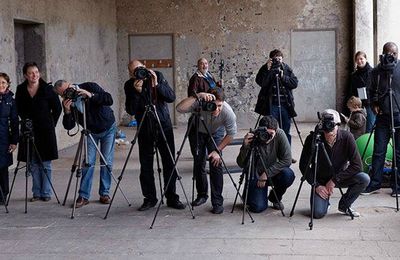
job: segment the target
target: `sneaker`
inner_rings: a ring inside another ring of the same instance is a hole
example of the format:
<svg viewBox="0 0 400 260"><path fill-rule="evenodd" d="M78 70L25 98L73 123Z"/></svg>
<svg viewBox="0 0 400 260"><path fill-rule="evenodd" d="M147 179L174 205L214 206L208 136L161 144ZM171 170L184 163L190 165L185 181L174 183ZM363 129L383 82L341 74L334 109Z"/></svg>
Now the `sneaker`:
<svg viewBox="0 0 400 260"><path fill-rule="evenodd" d="M210 211L214 214L222 214L224 210L224 207L222 206L213 206L212 210Z"/></svg>
<svg viewBox="0 0 400 260"><path fill-rule="evenodd" d="M367 187L362 193L361 191L361 195L365 195L363 196L374 194L379 192L380 188L375 188Z"/></svg>
<svg viewBox="0 0 400 260"><path fill-rule="evenodd" d="M278 202L273 202L272 204L272 208L278 210L283 210L284 208L284 206L282 202L280 201Z"/></svg>
<svg viewBox="0 0 400 260"><path fill-rule="evenodd" d="M38 197L35 196L31 198L30 201L31 202L33 202L41 200L41 199L42 198Z"/></svg>
<svg viewBox="0 0 400 260"><path fill-rule="evenodd" d="M51 197L42 197L42 199L41 197L42 201L47 202L51 200Z"/></svg>
<svg viewBox="0 0 400 260"><path fill-rule="evenodd" d="M84 198L79 196L76 202L76 208L80 208L90 203L89 202L88 200Z"/></svg>
<svg viewBox="0 0 400 260"><path fill-rule="evenodd" d="M338 208L338 210L342 213L346 215L351 216L351 214L350 214L351 212L354 217L360 217L360 213L359 213L353 209L349 207L345 209L342 208Z"/></svg>
<svg viewBox="0 0 400 260"><path fill-rule="evenodd" d="M110 197L107 195L103 196L100 196L100 200L99 198L100 203L105 204L110 204Z"/></svg>

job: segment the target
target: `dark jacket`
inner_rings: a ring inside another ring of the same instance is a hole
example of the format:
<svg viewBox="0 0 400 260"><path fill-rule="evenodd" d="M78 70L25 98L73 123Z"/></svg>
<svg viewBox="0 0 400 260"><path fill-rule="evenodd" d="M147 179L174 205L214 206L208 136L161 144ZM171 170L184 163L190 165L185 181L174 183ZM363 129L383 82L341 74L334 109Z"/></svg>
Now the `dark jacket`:
<svg viewBox="0 0 400 260"><path fill-rule="evenodd" d="M262 149L263 156L268 176L269 177L273 177L281 172L285 168L290 166L292 158L290 145L286 136L285 132L281 129L277 129L276 135L272 141L268 144L259 145L260 149ZM240 148L240 152L236 160L237 163L241 168L248 167L248 155L251 148L250 146L243 146ZM255 159L255 171L260 175L264 172L264 168L262 163L259 157Z"/></svg>
<svg viewBox="0 0 400 260"><path fill-rule="evenodd" d="M190 96L196 97L196 94L202 92L207 92L210 90L210 86L208 82L203 77L199 76L197 72L193 74L189 81L189 85L187 91L188 98ZM213 79L216 83L218 86L218 84L214 77Z"/></svg>
<svg viewBox="0 0 400 260"><path fill-rule="evenodd" d="M400 106L400 65L398 61L397 64L392 71L383 69L380 63L371 71L371 75L370 80L368 86L370 103L378 106L384 115L390 115L389 90L389 86L390 78L392 78L391 82L391 86L393 90L394 95L393 104L393 111L396 115L400 112L398 107L395 103L395 98Z"/></svg>
<svg viewBox="0 0 400 260"><path fill-rule="evenodd" d="M12 154L8 152L9 144L18 144L19 132L18 126L19 124L16 103L13 97L14 94L9 90L5 93L0 95L0 149L0 168L8 167L12 164L13 160Z"/></svg>
<svg viewBox="0 0 400 260"><path fill-rule="evenodd" d="M164 130L172 129L172 125L171 121L168 107L167 103L171 103L174 102L176 97L174 92L161 72L155 71L157 76L157 80L158 84L155 89L156 93L151 95L153 100L149 102L155 102L156 110L162 126ZM134 86L134 80L132 78L125 82L124 88L126 97L125 106L126 112L131 115L134 115L138 123L140 123L144 114L146 105L149 103L148 97L148 90L152 88L144 86L149 83L145 81L143 84L143 89L141 93L137 92ZM150 116L148 114L146 117Z"/></svg>
<svg viewBox="0 0 400 260"><path fill-rule="evenodd" d="M316 180L316 185L325 185L328 181L332 179L336 185L362 171L362 165L360 156L356 146L354 138L350 132L339 129L337 135L335 144L331 148L325 141L323 133L321 133L321 140L332 164L332 167L329 166L329 163L321 147L319 148L318 161L318 166ZM312 132L307 136L301 155L299 167L303 175L306 175L307 181L311 184L313 183L314 169L314 140L314 132Z"/></svg>
<svg viewBox="0 0 400 260"><path fill-rule="evenodd" d="M357 70L352 73L351 80L351 84L349 92L344 103L345 104L346 104L348 99L352 96L359 97L357 89L367 87L369 80L370 73L373 69L368 62L367 62L364 68L358 68ZM362 103L364 107L369 107L369 102L367 98L366 100L362 100ZM368 90L367 92L367 97L368 95Z"/></svg>
<svg viewBox="0 0 400 260"><path fill-rule="evenodd" d="M355 139L356 139L365 133L366 129L366 113L362 108L361 110L355 111L353 111L350 115L349 121L347 123L350 129L350 132L353 134L354 138Z"/></svg>
<svg viewBox="0 0 400 260"><path fill-rule="evenodd" d="M46 161L53 160L58 158L58 152L56 135L55 131L55 127L62 111L62 107L58 95L54 92L52 87L43 80L39 79L39 87L35 96L31 98L27 88L29 82L25 81L21 84L17 86L16 99L17 108L19 117L23 120L26 119L31 119L33 124L34 142L41 157L42 161ZM18 153L18 160L22 161L26 161L25 149L26 145L24 142L20 142Z"/></svg>
<svg viewBox="0 0 400 260"><path fill-rule="evenodd" d="M109 129L114 123L115 119L113 111L110 106L113 104L113 100L111 94L103 90L97 83L91 82L87 82L79 84L79 88L84 89L94 94L94 95L85 102L86 106L86 119L87 129L94 134L98 134L103 132ZM64 114L63 119L63 125L65 129L70 130L74 128L76 124L76 117L78 117L79 124L83 126L83 114L73 107L72 112L68 114Z"/></svg>
<svg viewBox="0 0 400 260"><path fill-rule="evenodd" d="M279 73L277 69L272 69L268 70L267 64L264 64L257 73L256 78L256 82L261 88L258 97L255 109L255 112L264 115L270 115L273 101L273 96L277 94L277 90L276 87L277 83L276 76ZM294 74L291 68L286 64L282 62L283 77L279 77L280 94L285 96L283 100L281 97L282 106L283 104L288 110L291 117L295 117L294 106L294 100L292 90L297 88L298 83L298 79Z"/></svg>

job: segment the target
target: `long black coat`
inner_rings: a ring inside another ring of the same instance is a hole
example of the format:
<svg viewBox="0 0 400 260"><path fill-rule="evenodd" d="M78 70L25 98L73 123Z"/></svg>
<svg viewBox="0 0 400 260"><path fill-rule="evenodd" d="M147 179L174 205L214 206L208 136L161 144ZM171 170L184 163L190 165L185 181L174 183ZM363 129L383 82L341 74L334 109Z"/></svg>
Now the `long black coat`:
<svg viewBox="0 0 400 260"><path fill-rule="evenodd" d="M12 154L8 152L9 144L17 144L19 131L18 128L18 120L17 109L15 101L13 98L13 94L10 90L5 93L0 95L0 168L9 167L12 163Z"/></svg>
<svg viewBox="0 0 400 260"><path fill-rule="evenodd" d="M28 82L26 81L17 86L16 97L16 101L18 110L18 114L21 120L27 119L31 119L33 124L34 142L43 161L58 159L58 151L55 131L55 127L60 116L62 109L60 101L57 94L53 90L53 88L40 78L39 87L35 96L31 97L27 89ZM24 153L26 145L22 138L19 146L18 159L20 161L26 161L26 156Z"/></svg>

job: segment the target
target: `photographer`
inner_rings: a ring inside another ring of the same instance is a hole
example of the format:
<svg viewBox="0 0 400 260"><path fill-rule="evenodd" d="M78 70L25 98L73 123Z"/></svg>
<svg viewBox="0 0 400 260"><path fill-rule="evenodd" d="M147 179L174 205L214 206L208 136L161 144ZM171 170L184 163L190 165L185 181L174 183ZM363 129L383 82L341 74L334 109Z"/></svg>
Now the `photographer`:
<svg viewBox="0 0 400 260"><path fill-rule="evenodd" d="M112 170L116 129L116 124L113 111L111 108L113 101L111 94L105 91L97 84L93 82L86 82L78 85L74 85L64 80L58 80L54 85L54 91L63 98L62 104L64 108L63 125L65 129L70 130L74 128L77 124L84 126L84 121L83 111L85 111L86 119L86 128L92 136L97 146L100 142L100 150L105 159L108 166ZM76 202L76 209L88 204L91 192L93 176L95 166L97 149L91 138L87 137L87 162L90 167L84 167L82 171L82 175L79 192L79 196ZM109 190L111 185L111 172L108 171L107 167L100 162L100 185L99 187L100 203L105 204L110 204Z"/></svg>
<svg viewBox="0 0 400 260"><path fill-rule="evenodd" d="M356 146L354 138L350 132L339 129L340 122L340 117L338 112L332 109L326 109L321 115L321 121L317 126L315 131L310 133L307 137L301 154L300 163L300 169L303 175L305 175L307 181L312 185L314 181L315 156L318 156L317 161L318 165L316 175L314 207L314 218L318 219L324 217L327 213L330 204L329 200L333 192L335 187L348 187L346 192L339 201L338 210L349 216L351 212L356 218L361 215L350 207L369 183L369 177L366 173L362 172L362 165L360 156ZM318 155L315 155L315 144L320 141L322 146L318 151ZM311 205L313 196L310 196L310 203ZM328 158L322 148L325 148Z"/></svg>
<svg viewBox="0 0 400 260"><path fill-rule="evenodd" d="M294 109L294 100L292 92L293 89L297 88L298 80L289 66L283 62L283 55L281 51L277 49L275 49L270 52L268 61L261 67L256 76L256 82L261 88L258 97L255 109L255 112L261 115L271 115L278 120L280 126L285 132L289 142L291 144L290 128L291 118L296 116ZM279 85L279 98L278 95L278 90L277 85ZM280 122L280 117L283 121ZM281 105L279 110L279 104Z"/></svg>
<svg viewBox="0 0 400 260"><path fill-rule="evenodd" d="M18 120L17 109L15 101L13 97L14 96L13 92L9 89L10 83L10 78L6 73L0 72L0 137L1 135L0 144L0 185L2 193L0 196L0 204L3 204L5 201L9 192L9 178L8 167L12 164L13 158L12 154L16 148L19 136L19 132L18 128L19 124Z"/></svg>
<svg viewBox="0 0 400 260"><path fill-rule="evenodd" d="M377 115L375 123L374 147L372 159L372 167L370 172L371 180L370 184L362 194L365 195L376 193L381 187L386 152L389 141L392 136L392 129L394 129L396 157L396 164L398 168L400 164L399 156L400 150L400 132L398 128L400 127L400 66L398 60L398 48L396 44L392 42L386 42L383 47L383 55L380 56L380 62L371 72L369 88L369 96L371 105L373 112ZM396 188L399 195L400 193L400 186L395 187L395 176L392 171L391 178L391 186L392 190L391 195L396 197ZM393 100L392 107L390 107L390 94L389 90L390 86L394 92L392 96ZM393 118L394 126L390 125L392 121L391 114L393 108Z"/></svg>
<svg viewBox="0 0 400 260"><path fill-rule="evenodd" d="M157 147L160 153L163 169L164 186L166 185L172 174L169 184L165 191L165 195L167 199L167 206L176 209L184 209L185 205L179 200L179 196L176 193L176 182L177 176L176 171L172 172L174 168L174 163L168 150L168 146L173 156L175 152L174 135L167 103L172 103L175 99L175 94L161 72L146 69L142 63L137 60L132 60L128 65L129 74L131 78L125 82L124 88L126 97L125 109L128 114L134 115L138 123L141 123L147 105L154 105L166 138L167 145L164 140L158 124L152 113L147 113L145 120L142 124L138 137L139 151L139 158L141 167L140 172L140 182L144 201L138 210L141 211L147 210L155 206L158 200L157 199L153 168L154 154L154 148Z"/></svg>
<svg viewBox="0 0 400 260"><path fill-rule="evenodd" d="M237 133L236 116L228 103L224 101L224 94L222 88L216 88L209 93L202 92L197 94L197 97L190 96L182 100L176 107L177 111L181 113L188 113L196 110L201 109L200 113L209 131L212 136L208 135L207 131L202 123L200 123L198 137L198 147L199 151L197 157L194 154L194 165L193 169L196 180L197 198L192 204L194 206L199 206L205 203L208 198L208 183L205 168L206 160L209 159L211 190L211 201L213 208L211 213L218 214L223 213L223 199L222 195L223 185L222 161L219 152L223 150L233 139L234 135ZM227 130L225 136L222 136L218 133L221 126ZM213 138L217 146L212 142L211 137ZM193 141L190 146L194 146ZM196 148L191 147L192 151ZM210 104L212 101L213 105Z"/></svg>
<svg viewBox="0 0 400 260"><path fill-rule="evenodd" d="M260 121L258 129L254 132L250 132L245 135L243 144L236 161L241 168L248 167L248 155L253 145L258 145L263 154L262 158L258 157L254 158L255 162L255 167L254 171L258 175L250 177L248 185L248 203L250 211L258 213L264 211L268 206L268 200L273 203L273 209L284 209L284 205L281 201L283 196L286 191L292 184L295 178L294 172L289 167L291 164L291 155L290 146L283 130L279 128L277 120L271 116L264 116ZM268 179L271 178L277 197L273 194L268 197ZM264 160L267 171L265 172L261 160ZM267 140L258 140L263 138ZM262 134L263 137L257 136Z"/></svg>
<svg viewBox="0 0 400 260"><path fill-rule="evenodd" d="M18 161L26 162L26 144L30 139L37 149L43 164L41 166L39 158L30 144L32 184L33 197L31 198L31 202L39 200L50 201L52 193L50 184L51 178L51 161L58 158L58 152L55 128L58 120L61 114L62 109L59 98L53 91L51 86L42 79L37 64L33 62L27 63L23 66L23 73L26 80L21 84L17 86L16 95L16 101L18 114L21 119L21 129L23 133L18 150ZM46 178L45 168L47 173Z"/></svg>

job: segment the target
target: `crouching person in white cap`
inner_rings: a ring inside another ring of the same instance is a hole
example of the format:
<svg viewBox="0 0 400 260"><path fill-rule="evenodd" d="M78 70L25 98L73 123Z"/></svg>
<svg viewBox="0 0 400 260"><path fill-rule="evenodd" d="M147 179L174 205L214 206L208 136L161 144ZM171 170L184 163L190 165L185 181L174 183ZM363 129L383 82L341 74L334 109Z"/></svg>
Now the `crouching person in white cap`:
<svg viewBox="0 0 400 260"><path fill-rule="evenodd" d="M300 170L310 184L314 184L314 171L316 143L320 143L318 151L317 166L315 185L315 194L311 191L310 204L312 204L314 199L314 209L313 216L318 219L324 217L327 213L330 204L329 200L334 191L334 187L343 188L348 188L339 201L338 210L344 214L358 217L361 215L352 209L351 206L363 190L368 186L370 179L368 175L362 171L362 164L359 152L358 152L353 135L347 131L339 129L340 123L340 117L338 112L332 109L327 109L322 113L320 122L315 129L306 139L300 160Z"/></svg>

